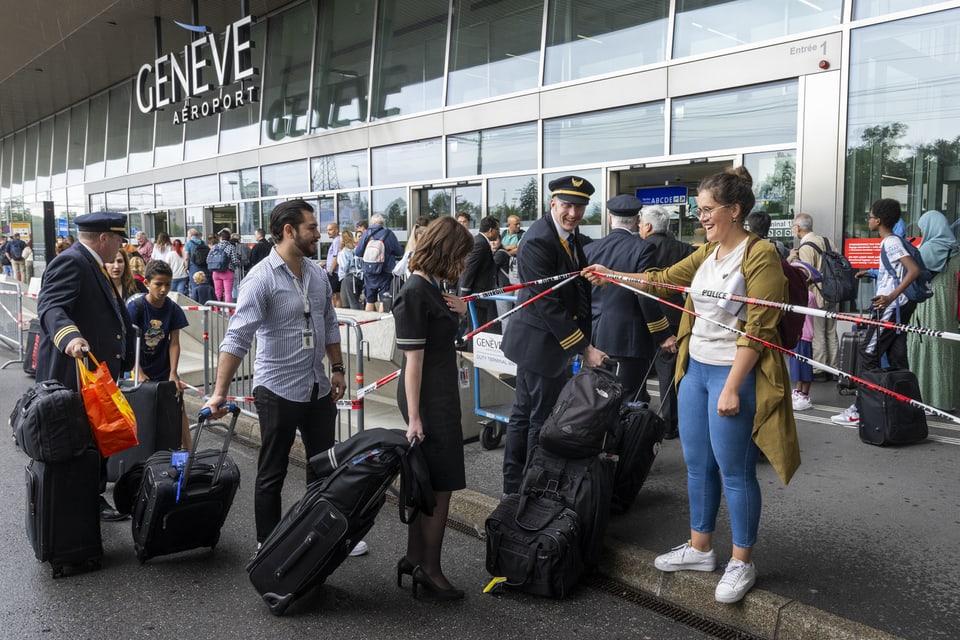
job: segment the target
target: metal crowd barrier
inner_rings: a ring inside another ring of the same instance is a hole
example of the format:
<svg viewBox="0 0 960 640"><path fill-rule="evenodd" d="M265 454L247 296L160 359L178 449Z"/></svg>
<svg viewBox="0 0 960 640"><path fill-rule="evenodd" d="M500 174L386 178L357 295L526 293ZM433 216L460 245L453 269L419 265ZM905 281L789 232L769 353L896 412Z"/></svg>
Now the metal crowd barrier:
<svg viewBox="0 0 960 640"><path fill-rule="evenodd" d="M338 322L345 334L341 347L345 370L346 391L337 406L338 412L336 439L342 441L364 429L364 400L356 393L364 385L364 346L366 342L363 336L362 325L380 320L358 320L350 316L338 316ZM209 301L204 307L187 307L201 312L203 317L203 393L206 398L212 392L216 378L219 347L227 330L230 318L236 307L234 303ZM241 362L229 388L228 395L241 408L241 412L251 417L257 416L252 395L256 344L256 339Z"/></svg>
<svg viewBox="0 0 960 640"><path fill-rule="evenodd" d="M13 364L23 363L24 359L24 347L23 332L25 328L23 321L23 306L20 285L15 282L0 282L0 341L16 350L18 359L10 359L3 364L0 369L4 369Z"/></svg>

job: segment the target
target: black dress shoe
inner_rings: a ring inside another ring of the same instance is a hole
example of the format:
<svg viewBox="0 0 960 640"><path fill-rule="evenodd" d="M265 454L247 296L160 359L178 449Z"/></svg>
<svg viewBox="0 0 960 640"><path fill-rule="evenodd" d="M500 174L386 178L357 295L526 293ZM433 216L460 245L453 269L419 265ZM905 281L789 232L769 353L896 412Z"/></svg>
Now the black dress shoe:
<svg viewBox="0 0 960 640"><path fill-rule="evenodd" d="M424 572L420 566L417 566L412 573L413 585L412 595L417 600L420 596L418 588L423 587L423 596L427 599L438 601L448 601L461 600L466 596L464 591L453 587L441 588Z"/></svg>
<svg viewBox="0 0 960 640"><path fill-rule="evenodd" d="M673 429L665 432L664 437L665 440L669 440L678 439L679 435L678 429Z"/></svg>
<svg viewBox="0 0 960 640"><path fill-rule="evenodd" d="M100 499L100 519L107 522L118 521L122 521L130 518L130 515L121 513L114 508L102 497Z"/></svg>

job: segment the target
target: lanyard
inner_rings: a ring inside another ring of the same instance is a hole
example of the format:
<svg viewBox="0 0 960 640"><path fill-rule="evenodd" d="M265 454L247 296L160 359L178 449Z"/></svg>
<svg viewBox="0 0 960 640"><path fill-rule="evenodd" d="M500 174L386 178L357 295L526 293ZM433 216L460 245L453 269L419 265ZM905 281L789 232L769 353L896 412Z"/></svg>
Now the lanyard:
<svg viewBox="0 0 960 640"><path fill-rule="evenodd" d="M298 293L301 297L303 308L304 317L307 321L308 325L311 317L311 305L307 293L309 289L308 272L304 270L303 275L303 285L300 281L294 274L290 274Z"/></svg>

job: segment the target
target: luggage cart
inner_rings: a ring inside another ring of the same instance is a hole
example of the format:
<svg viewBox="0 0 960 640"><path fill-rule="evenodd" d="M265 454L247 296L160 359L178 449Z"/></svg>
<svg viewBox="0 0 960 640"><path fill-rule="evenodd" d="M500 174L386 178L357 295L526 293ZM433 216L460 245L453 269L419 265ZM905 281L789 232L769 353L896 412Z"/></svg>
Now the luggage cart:
<svg viewBox="0 0 960 640"><path fill-rule="evenodd" d="M511 362L500 352L497 360L502 360L503 366L493 368L476 366L476 338L486 334L481 333L474 337L474 383L473 387L475 415L483 419L479 439L482 447L487 450L492 450L499 446L506 429L512 403L504 403L488 406L481 406L480 373L481 369L499 377L509 385L508 379L503 376L511 377L515 375L515 364ZM477 318L473 300L468 305L472 327L477 328ZM503 294L489 297L485 299L515 302L516 296ZM499 352L499 348L491 348L494 351Z"/></svg>

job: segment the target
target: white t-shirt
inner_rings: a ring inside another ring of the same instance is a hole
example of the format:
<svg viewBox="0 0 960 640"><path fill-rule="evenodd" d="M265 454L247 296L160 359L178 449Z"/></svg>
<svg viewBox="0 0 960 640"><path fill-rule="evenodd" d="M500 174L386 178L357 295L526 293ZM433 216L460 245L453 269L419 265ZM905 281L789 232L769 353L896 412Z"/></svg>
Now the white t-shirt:
<svg viewBox="0 0 960 640"><path fill-rule="evenodd" d="M736 353L736 342L738 335L706 320L696 319L693 325L689 351L692 358L704 364L723 366L729 366L733 364ZM746 237L734 250L721 259L717 259L718 246L708 258L701 264L690 285L692 289L702 290L727 291L727 279L734 273L741 273L742 263L747 243ZM737 327L738 317L719 307L720 299L692 294L695 311L706 318L712 319L732 327Z"/></svg>
<svg viewBox="0 0 960 640"><path fill-rule="evenodd" d="M887 269L881 259L878 268L877 295L887 295L896 289L898 280L902 281L906 271L904 267L899 261L904 257L909 255L904 245L907 241L891 233L881 241L881 252L885 254L896 274L897 281ZM905 294L901 294L898 298L898 303L903 306L909 301Z"/></svg>

